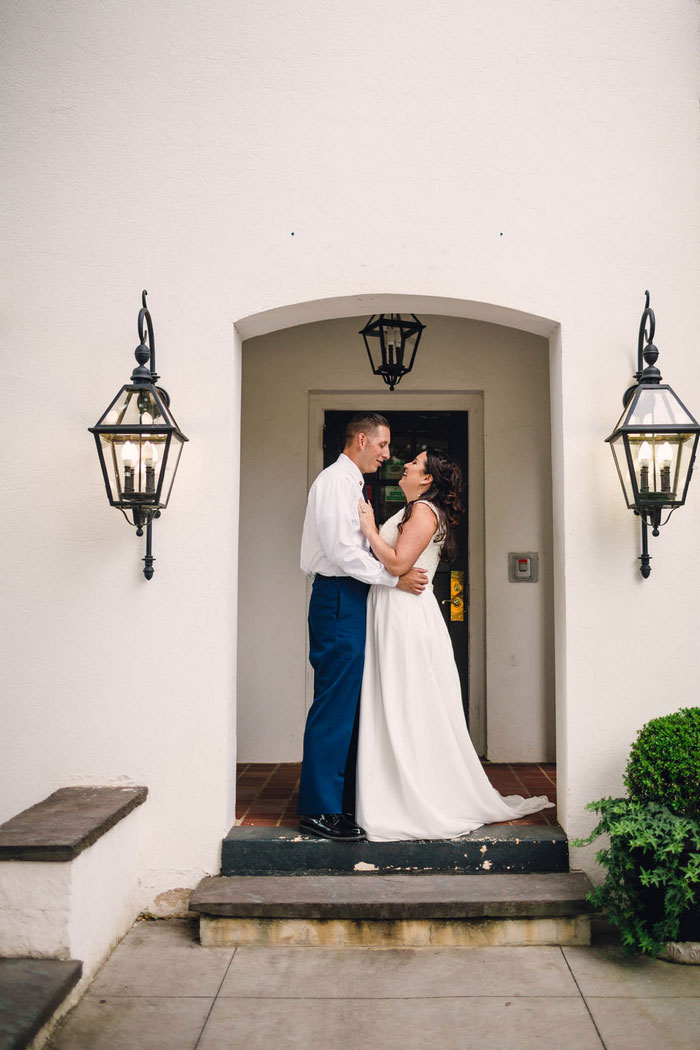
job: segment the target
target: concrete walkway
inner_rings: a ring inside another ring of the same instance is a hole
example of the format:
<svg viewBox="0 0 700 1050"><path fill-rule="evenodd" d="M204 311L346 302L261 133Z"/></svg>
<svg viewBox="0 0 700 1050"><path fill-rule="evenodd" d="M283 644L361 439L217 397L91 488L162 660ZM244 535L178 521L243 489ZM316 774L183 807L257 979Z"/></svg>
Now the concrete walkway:
<svg viewBox="0 0 700 1050"><path fill-rule="evenodd" d="M203 949L197 942L195 925L182 921L138 922L100 971L84 997L49 1043L51 1050L315 1050L531 1050L695 1050L700 1046L700 969L643 958L626 959L615 945L603 944L589 948L505 948L341 949L277 948Z"/></svg>

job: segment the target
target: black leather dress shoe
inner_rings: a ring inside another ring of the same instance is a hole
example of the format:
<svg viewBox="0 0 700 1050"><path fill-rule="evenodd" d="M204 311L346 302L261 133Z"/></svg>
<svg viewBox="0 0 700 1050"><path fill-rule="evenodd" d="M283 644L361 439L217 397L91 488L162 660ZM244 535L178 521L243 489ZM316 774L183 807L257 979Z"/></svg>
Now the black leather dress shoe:
<svg viewBox="0 0 700 1050"><path fill-rule="evenodd" d="M300 816L299 821L300 831L328 839L339 841L361 841L366 837L364 829L349 820L342 814L323 814L321 815Z"/></svg>

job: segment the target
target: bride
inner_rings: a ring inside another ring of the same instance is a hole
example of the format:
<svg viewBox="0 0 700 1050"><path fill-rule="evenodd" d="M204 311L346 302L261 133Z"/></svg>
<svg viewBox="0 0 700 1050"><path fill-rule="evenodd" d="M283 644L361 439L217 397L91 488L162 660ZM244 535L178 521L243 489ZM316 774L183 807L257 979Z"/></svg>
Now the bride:
<svg viewBox="0 0 700 1050"><path fill-rule="evenodd" d="M419 597L387 587L372 586L368 597L366 648L360 708L357 777L357 818L371 841L454 838L468 833L487 823L515 819L553 805L546 797L501 796L490 784L469 737L463 711L460 684L448 631L430 583ZM377 530L371 505L360 501L360 523L374 553L391 574L399 576L413 566L425 569L431 582L440 559L453 560L455 552L454 529L462 509L459 498L462 484L459 468L440 452L427 450L406 465L399 484L408 504Z"/></svg>

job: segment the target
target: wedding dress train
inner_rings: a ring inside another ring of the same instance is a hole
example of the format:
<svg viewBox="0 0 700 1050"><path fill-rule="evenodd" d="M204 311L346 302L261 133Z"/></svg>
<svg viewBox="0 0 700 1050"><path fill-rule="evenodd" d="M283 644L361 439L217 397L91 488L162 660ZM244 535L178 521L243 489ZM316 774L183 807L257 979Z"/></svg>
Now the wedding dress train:
<svg viewBox="0 0 700 1050"><path fill-rule="evenodd" d="M490 784L471 741L463 713L460 683L449 634L431 585L439 561L443 541L434 537L415 564L428 572L429 584L420 597L384 586L373 585L368 596L366 650L360 709L357 776L357 819L371 841L453 838L467 834L486 823L515 819L554 805L545 797L501 796ZM381 527L380 535L395 548L403 508Z"/></svg>

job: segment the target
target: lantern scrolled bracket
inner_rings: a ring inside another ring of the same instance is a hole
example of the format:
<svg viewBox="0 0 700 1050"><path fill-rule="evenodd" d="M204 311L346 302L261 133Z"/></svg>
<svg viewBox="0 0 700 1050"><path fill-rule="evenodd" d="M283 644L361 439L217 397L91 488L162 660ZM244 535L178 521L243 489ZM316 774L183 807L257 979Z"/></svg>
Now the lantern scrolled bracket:
<svg viewBox="0 0 700 1050"><path fill-rule="evenodd" d="M641 317L638 338L638 346L637 369L638 374L640 377L643 370L642 360L645 343L653 347L653 340L655 332L655 315L650 305L650 295L649 290L645 290L645 307ZM658 358L658 350L654 347L655 354L654 361Z"/></svg>
<svg viewBox="0 0 700 1050"><path fill-rule="evenodd" d="M655 366L659 356L659 352L653 341L655 330L655 315L650 306L650 292L645 290L646 303L640 322L637 349L637 370L634 376L635 382L625 392L623 396L623 407L628 405L640 382L661 382L661 374Z"/></svg>
<svg viewBox="0 0 700 1050"><path fill-rule="evenodd" d="M155 340L152 319L146 303L148 292L144 289L142 292L142 306L138 316L137 325L137 329L141 346L146 345L146 333L144 330L144 321L147 327L148 339L147 349L148 348L152 366L152 371L155 372Z"/></svg>
<svg viewBox="0 0 700 1050"><path fill-rule="evenodd" d="M648 549L648 528L656 537L678 507L684 505L693 468L700 431L700 425L668 384L664 383L656 364L659 352L653 341L655 330L655 316L650 304L650 295L645 291L646 300L639 327L637 365L634 384L627 389L623 397L623 412L612 434L606 440L610 445L627 506L641 518L642 535L641 576L647 580L651 571ZM662 521L664 511L669 512Z"/></svg>
<svg viewBox="0 0 700 1050"><path fill-rule="evenodd" d="M154 574L152 546L152 524L168 503L183 446L187 439L178 426L172 414L169 395L157 384L159 377L155 370L155 339L152 319L146 303L147 293L144 289L138 320L139 344L134 352L137 363L129 382L122 387L90 432L94 434L108 498L111 505L120 510L140 538L146 533L145 577L150 580Z"/></svg>

